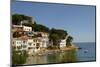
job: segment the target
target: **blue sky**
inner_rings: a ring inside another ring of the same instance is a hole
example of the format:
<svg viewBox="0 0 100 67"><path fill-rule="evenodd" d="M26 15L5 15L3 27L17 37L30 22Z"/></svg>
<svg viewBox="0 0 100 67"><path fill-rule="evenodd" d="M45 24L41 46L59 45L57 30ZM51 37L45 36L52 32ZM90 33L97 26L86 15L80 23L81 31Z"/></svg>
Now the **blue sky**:
<svg viewBox="0 0 100 67"><path fill-rule="evenodd" d="M66 30L69 34L70 35L74 38L74 42L95 42L95 6L84 6L74 5L70 5L54 4L42 3L26 2L12 2L12 9L11 9L13 14L15 13L27 15L33 17L37 22L37 23L45 25L50 28L53 28L62 29Z"/></svg>

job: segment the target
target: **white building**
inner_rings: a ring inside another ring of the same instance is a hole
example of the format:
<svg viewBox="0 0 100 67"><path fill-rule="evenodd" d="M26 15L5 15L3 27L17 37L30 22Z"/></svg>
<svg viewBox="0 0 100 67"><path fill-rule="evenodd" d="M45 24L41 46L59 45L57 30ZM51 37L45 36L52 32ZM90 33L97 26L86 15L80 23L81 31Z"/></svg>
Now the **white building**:
<svg viewBox="0 0 100 67"><path fill-rule="evenodd" d="M49 37L48 39L49 35L50 34L43 32L41 32L42 38L42 47L45 48L48 46L49 42Z"/></svg>
<svg viewBox="0 0 100 67"><path fill-rule="evenodd" d="M49 41L44 38L40 37L32 38L26 36L22 36L24 37L14 38L12 40L12 46L16 47L16 50L24 50L28 51L28 54L34 54L34 52L38 52L39 51L43 48L46 48L48 44L46 43Z"/></svg>
<svg viewBox="0 0 100 67"><path fill-rule="evenodd" d="M24 50L28 51L28 54L33 54L35 50L34 48L35 46L33 43L33 39L28 39L24 38L24 39L17 38L13 38L12 42L12 46L15 47L16 50Z"/></svg>
<svg viewBox="0 0 100 67"><path fill-rule="evenodd" d="M15 47L16 50L27 50L28 46L27 48L27 41L28 40L24 39L13 38L12 41L12 46Z"/></svg>
<svg viewBox="0 0 100 67"><path fill-rule="evenodd" d="M41 37L36 37L38 38L34 38L33 41L34 48L34 52L40 51L40 50L42 46L42 42Z"/></svg>
<svg viewBox="0 0 100 67"><path fill-rule="evenodd" d="M32 27L21 25L13 25L12 28L14 31L23 31L27 32L28 31L32 31Z"/></svg>
<svg viewBox="0 0 100 67"><path fill-rule="evenodd" d="M68 37L67 35L65 38L65 39L60 40L60 44L59 42L61 48L64 47L66 47L66 41Z"/></svg>
<svg viewBox="0 0 100 67"><path fill-rule="evenodd" d="M59 44L60 44L60 48L65 47L66 47L66 39L62 39Z"/></svg>
<svg viewBox="0 0 100 67"><path fill-rule="evenodd" d="M21 32L22 35L19 37L12 38L12 46L14 46L16 48L16 50L25 50L28 51L28 54L34 54L34 52L37 52L40 51L42 48L46 48L48 46L49 43L49 39L48 36L50 35L48 33L45 33L45 32L34 32L32 31L32 27L24 26L24 25L14 25L12 26L13 32L16 32L17 31L19 33ZM25 33L23 34L23 33ZM24 35L25 34L25 35ZM27 35L26 35L27 34ZM32 38L33 37L33 38Z"/></svg>
<svg viewBox="0 0 100 67"><path fill-rule="evenodd" d="M48 36L49 36L49 34L45 32L34 32L35 35L37 35L37 37L39 37L37 38L38 41L40 39L40 42L41 42L41 46L42 48L46 48L48 45L49 44L49 39ZM38 38L40 38L38 39Z"/></svg>
<svg viewBox="0 0 100 67"><path fill-rule="evenodd" d="M24 20L20 22L21 26L23 23L29 23L29 20ZM33 19L32 17L31 22L33 25L35 21L34 22L34 18Z"/></svg>
<svg viewBox="0 0 100 67"><path fill-rule="evenodd" d="M34 47L35 47L33 40L34 39L29 39L27 40L27 44L28 50L27 48L28 54L34 54L34 49L35 51Z"/></svg>

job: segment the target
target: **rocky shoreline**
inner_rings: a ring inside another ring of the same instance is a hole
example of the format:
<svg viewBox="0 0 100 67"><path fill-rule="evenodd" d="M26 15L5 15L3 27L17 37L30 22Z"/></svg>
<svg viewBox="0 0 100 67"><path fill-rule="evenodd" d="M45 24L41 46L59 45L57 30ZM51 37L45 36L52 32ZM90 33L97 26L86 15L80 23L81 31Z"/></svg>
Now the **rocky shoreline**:
<svg viewBox="0 0 100 67"><path fill-rule="evenodd" d="M51 49L53 50L47 49L42 49L38 52L28 56L41 56L49 54L58 53L66 51L77 50L79 48L77 46L73 45L68 47L63 47L59 49Z"/></svg>

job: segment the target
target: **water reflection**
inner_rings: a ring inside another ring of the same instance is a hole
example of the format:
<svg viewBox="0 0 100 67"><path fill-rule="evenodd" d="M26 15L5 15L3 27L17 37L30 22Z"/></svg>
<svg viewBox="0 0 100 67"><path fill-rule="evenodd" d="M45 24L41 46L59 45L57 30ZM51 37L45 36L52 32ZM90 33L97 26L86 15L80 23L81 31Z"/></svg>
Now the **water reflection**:
<svg viewBox="0 0 100 67"><path fill-rule="evenodd" d="M76 50L72 50L70 51L71 50L62 52L57 53L59 52L55 53L49 54L41 56L32 56L28 58L26 64L41 64L54 63L59 63L68 62L66 63L70 62L74 62L77 61L77 54Z"/></svg>

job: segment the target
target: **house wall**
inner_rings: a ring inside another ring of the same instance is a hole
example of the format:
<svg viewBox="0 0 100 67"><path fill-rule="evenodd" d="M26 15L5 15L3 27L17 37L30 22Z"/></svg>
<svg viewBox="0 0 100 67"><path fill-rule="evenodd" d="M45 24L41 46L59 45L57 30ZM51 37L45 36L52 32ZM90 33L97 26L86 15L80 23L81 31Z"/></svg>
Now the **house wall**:
<svg viewBox="0 0 100 67"><path fill-rule="evenodd" d="M65 47L66 45L66 39L62 40L61 39L60 46L61 47Z"/></svg>
<svg viewBox="0 0 100 67"><path fill-rule="evenodd" d="M23 27L23 31L32 31L32 27L24 26Z"/></svg>
<svg viewBox="0 0 100 67"><path fill-rule="evenodd" d="M36 38L34 38L33 41L34 48L34 52L36 52L40 50L42 46L42 41L40 37Z"/></svg>
<svg viewBox="0 0 100 67"><path fill-rule="evenodd" d="M25 26L21 25L13 25L12 28L13 30L18 31L32 31L32 27Z"/></svg>
<svg viewBox="0 0 100 67"><path fill-rule="evenodd" d="M42 47L46 48L47 47L49 43L49 39L47 38L42 38L42 44L43 46Z"/></svg>
<svg viewBox="0 0 100 67"><path fill-rule="evenodd" d="M16 50L27 50L27 40L14 39L12 41L12 46L16 47ZM21 47L20 48L20 49L17 48Z"/></svg>
<svg viewBox="0 0 100 67"><path fill-rule="evenodd" d="M49 34L47 33L41 32L42 36L42 44L43 46L42 47L46 48L48 46L49 42L49 37L48 39Z"/></svg>
<svg viewBox="0 0 100 67"><path fill-rule="evenodd" d="M35 52L39 51L43 48L46 48L48 46L49 42L49 37L48 39L49 34L44 32L36 32L32 32L32 30L32 27L25 26L21 25L15 25L14 24L13 29L16 28L17 31L18 29L22 30L23 34L23 36L26 36L30 31L34 35L35 34L36 35L40 34L42 35L35 38L30 38L32 39L28 38L25 37L25 39L21 37L17 38L14 38L12 39L14 43L13 45L15 45L17 47L21 47L20 51L21 50L27 50L29 54L33 54ZM18 32L20 32L19 30ZM28 37L30 37L29 35ZM23 46L24 46L24 47L23 48Z"/></svg>

